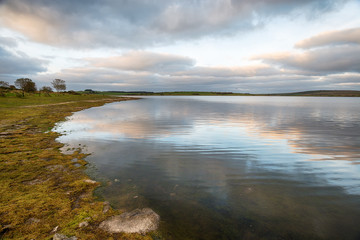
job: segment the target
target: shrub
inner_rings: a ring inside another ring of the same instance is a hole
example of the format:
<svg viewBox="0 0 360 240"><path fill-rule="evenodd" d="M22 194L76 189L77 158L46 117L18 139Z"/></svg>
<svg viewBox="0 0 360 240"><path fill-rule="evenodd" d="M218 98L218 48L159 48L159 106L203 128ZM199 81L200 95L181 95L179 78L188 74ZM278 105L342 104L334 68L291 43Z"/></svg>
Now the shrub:
<svg viewBox="0 0 360 240"><path fill-rule="evenodd" d="M74 95L81 95L81 94L72 90L68 91L67 93Z"/></svg>

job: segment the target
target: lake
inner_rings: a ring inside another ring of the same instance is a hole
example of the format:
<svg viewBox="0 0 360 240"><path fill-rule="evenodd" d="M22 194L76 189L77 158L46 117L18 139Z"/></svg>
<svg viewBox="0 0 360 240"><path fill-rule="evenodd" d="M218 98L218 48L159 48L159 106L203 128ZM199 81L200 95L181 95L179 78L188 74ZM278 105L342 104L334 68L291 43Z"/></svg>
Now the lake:
<svg viewBox="0 0 360 240"><path fill-rule="evenodd" d="M56 131L66 134L57 139L69 147L83 146L86 152L91 153L86 159L89 163L88 173L94 179L102 182L103 186L94 193L117 209L132 210L136 208L150 207L161 216L160 230L167 239L360 239L360 98L289 97L181 96L153 96L134 101L118 102L77 112L66 121L57 125Z"/></svg>

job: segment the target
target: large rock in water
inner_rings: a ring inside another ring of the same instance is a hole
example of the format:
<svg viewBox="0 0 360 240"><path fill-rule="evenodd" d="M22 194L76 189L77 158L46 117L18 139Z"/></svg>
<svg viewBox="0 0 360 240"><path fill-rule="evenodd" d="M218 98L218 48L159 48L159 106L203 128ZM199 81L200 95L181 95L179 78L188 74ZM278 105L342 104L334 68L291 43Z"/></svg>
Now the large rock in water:
<svg viewBox="0 0 360 240"><path fill-rule="evenodd" d="M104 230L111 233L118 233L122 232L129 233L139 233L143 234L157 229L160 221L160 216L153 211L152 209L148 208L142 209L137 209L130 212L126 212L120 215L113 216L106 220L101 223L99 227Z"/></svg>

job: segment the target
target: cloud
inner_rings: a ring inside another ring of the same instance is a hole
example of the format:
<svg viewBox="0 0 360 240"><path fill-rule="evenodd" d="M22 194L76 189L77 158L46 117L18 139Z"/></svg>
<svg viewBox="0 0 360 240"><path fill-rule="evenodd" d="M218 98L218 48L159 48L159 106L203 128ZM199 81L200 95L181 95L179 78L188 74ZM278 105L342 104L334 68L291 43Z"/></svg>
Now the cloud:
<svg viewBox="0 0 360 240"><path fill-rule="evenodd" d="M93 63L93 66L99 67L116 69L130 71L140 71L163 72L170 72L182 70L186 69L194 65L195 61L192 59L187 57L169 54L164 54L142 51L133 51L125 53L121 56L116 56L104 58L97 58L89 59L89 61Z"/></svg>
<svg viewBox="0 0 360 240"><path fill-rule="evenodd" d="M19 76L23 76L26 74L37 74L35 73L46 71L46 67L45 66L47 62L43 60L32 58L28 56L21 52L14 53L9 51L1 46L1 41L0 44L0 76L10 80L14 77ZM10 46L12 43L10 40Z"/></svg>
<svg viewBox="0 0 360 240"><path fill-rule="evenodd" d="M108 69L124 71L144 72L148 72L152 74L157 74L188 77L210 77L219 78L226 77L224 78L235 77L246 77L264 75L271 75L278 74L280 71L265 64L256 64L244 66L234 66L230 67L220 66L207 67L199 66L195 66L195 60L191 59L191 58L178 55L158 53L145 51L131 51L122 55L103 58L93 58L85 59L90 63L90 67L104 68Z"/></svg>
<svg viewBox="0 0 360 240"><path fill-rule="evenodd" d="M301 70L303 75L311 75L328 74L346 72L360 72L360 45L347 45L343 46L338 46L321 48L302 52L289 52L279 53L260 55L253 58L261 60L266 63L276 65L286 69L294 69Z"/></svg>
<svg viewBox="0 0 360 240"><path fill-rule="evenodd" d="M321 47L329 45L353 44L360 44L360 28L353 28L351 29L346 29L342 30L325 32L307 39L301 41L296 44L294 47L307 49L308 48Z"/></svg>
<svg viewBox="0 0 360 240"><path fill-rule="evenodd" d="M253 56L251 60L259 60L275 68L280 68L282 73L289 75L293 75L313 77L322 79L326 79L330 86L334 86L334 90L338 86L347 86L356 90L359 86L353 82L359 81L360 67L360 28L354 28L352 29L346 29L323 33L314 36L303 40L297 43L294 47L301 48L296 51L278 52ZM338 81L337 85L331 84Z"/></svg>
<svg viewBox="0 0 360 240"><path fill-rule="evenodd" d="M255 76L272 75L280 73L278 70L268 65L264 64L255 64L253 65L244 66L222 67L199 67L201 66L191 68L184 71L176 72L172 74L175 76L202 77L226 78L239 77L250 77Z"/></svg>
<svg viewBox="0 0 360 240"><path fill-rule="evenodd" d="M157 91L220 91L266 93L292 92L319 89L359 89L360 71L360 45L338 45L340 46L318 48L293 52L284 52L255 56L253 64L236 66L198 66L193 59L179 55L159 53L147 51L130 51L118 56L95 58L85 58L88 64L82 67L69 68L55 74L43 75L38 79L46 84L50 79L59 78L65 79L70 89L79 90L89 88L100 90L122 90L127 91L134 90Z"/></svg>
<svg viewBox="0 0 360 240"><path fill-rule="evenodd" d="M274 70L273 74L256 74L244 75L228 74L226 69L222 69L223 73L217 68L211 69L211 67L204 68L202 72L195 73L192 71L201 71L195 67L184 72L184 74L170 73L161 73L145 71L125 71L117 69L100 68L91 66L86 67L66 69L58 73L52 74L40 75L33 79L44 85L49 85L51 80L55 78L60 78L66 80L69 89L80 90L91 88L95 90L107 90L130 91L136 90L149 91L229 91L234 92L273 93L298 91L320 89L349 89L349 87L360 87L355 85L360 78L360 74L346 74L340 73L327 76L308 76L297 74L289 74ZM349 85L338 85L347 83Z"/></svg>
<svg viewBox="0 0 360 240"><path fill-rule="evenodd" d="M108 0L104 1L84 0L73 1L69 0L57 1L34 0L30 1L22 0L2 0L0 4L0 25L21 33L33 41L58 46L66 46L86 48L97 46L114 47L144 47L170 43L178 40L191 39L212 35L233 34L240 31L257 28L266 22L269 18L281 15L288 15L295 11L309 13L322 12L337 8L347 0L336 1L328 0L307 0L303 1L291 0L256 0L252 1L226 0L160 0L156 1L140 0Z"/></svg>
<svg viewBox="0 0 360 240"><path fill-rule="evenodd" d="M0 35L0 46L11 48L13 48L17 46L17 42L12 38L8 37L1 37Z"/></svg>

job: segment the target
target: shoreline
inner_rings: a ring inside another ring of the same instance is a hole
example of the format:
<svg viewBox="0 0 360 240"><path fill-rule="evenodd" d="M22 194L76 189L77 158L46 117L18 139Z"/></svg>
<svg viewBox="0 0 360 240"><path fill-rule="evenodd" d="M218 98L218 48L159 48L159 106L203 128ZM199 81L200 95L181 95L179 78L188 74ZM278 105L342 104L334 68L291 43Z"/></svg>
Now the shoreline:
<svg viewBox="0 0 360 240"><path fill-rule="evenodd" d="M117 210L111 208L108 203L98 201L92 192L101 184L90 179L85 170L87 163L85 159L88 154L81 153L81 147L76 148L72 154L62 153L60 149L65 145L55 141L60 134L50 131L57 123L64 120L75 112L94 107L101 106L107 103L140 99L135 97L83 96L71 96L72 101L65 100L61 101L62 96L58 96L60 102L45 104L26 104L27 100L7 99L2 101L23 101L20 105L16 102L12 106L0 108L0 170L1 174L0 179L0 239L52 239L56 233L68 236L74 236L78 239L107 239L111 237L129 239L152 239L151 234L146 235L121 233L117 234L110 234L98 228L99 224L108 217L121 213Z"/></svg>
<svg viewBox="0 0 360 240"><path fill-rule="evenodd" d="M100 91L94 93L101 94L109 95L126 96L274 96L279 97L277 96L292 97L360 97L360 91L354 90L316 90L314 91L306 91L286 93L261 93L257 94L247 93L222 92L213 92L191 91L186 91L164 92L149 92L143 91L135 92L107 91Z"/></svg>

